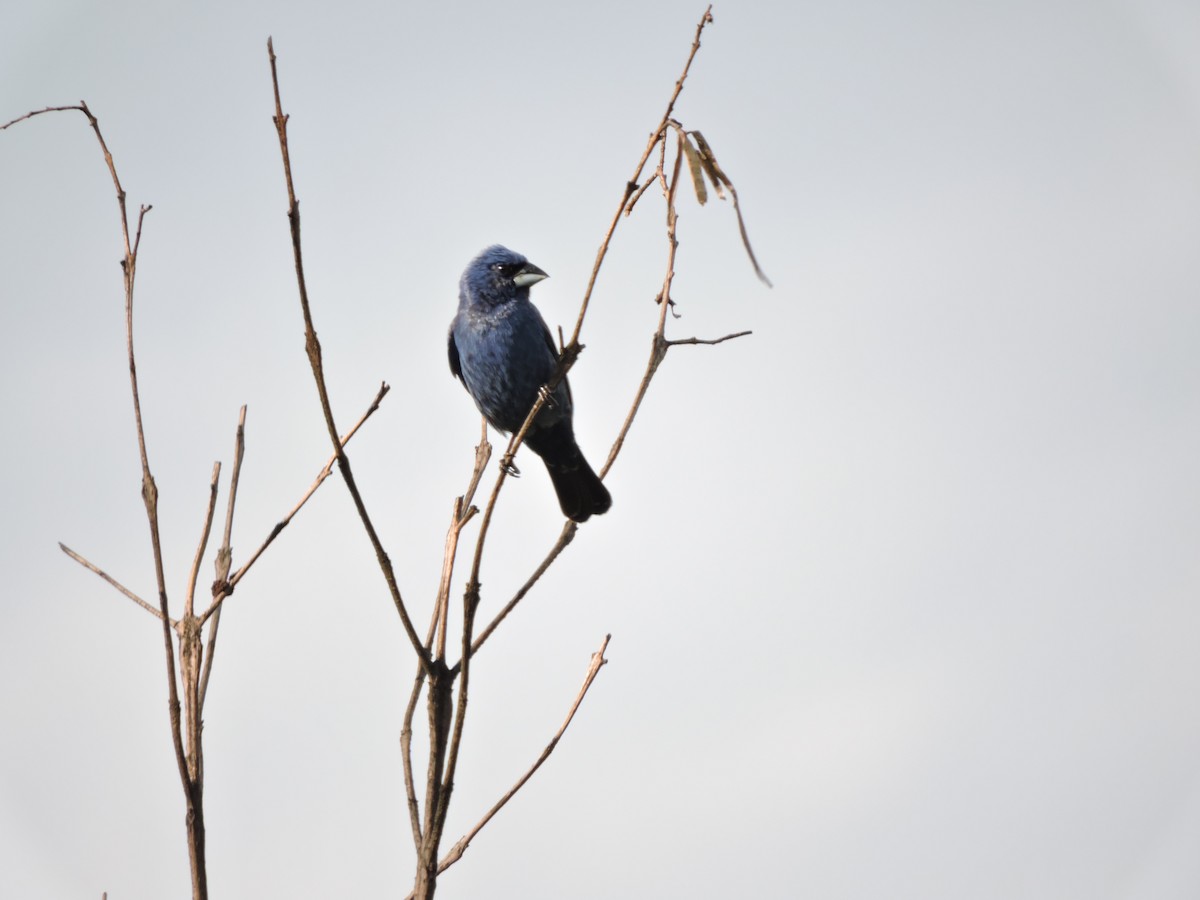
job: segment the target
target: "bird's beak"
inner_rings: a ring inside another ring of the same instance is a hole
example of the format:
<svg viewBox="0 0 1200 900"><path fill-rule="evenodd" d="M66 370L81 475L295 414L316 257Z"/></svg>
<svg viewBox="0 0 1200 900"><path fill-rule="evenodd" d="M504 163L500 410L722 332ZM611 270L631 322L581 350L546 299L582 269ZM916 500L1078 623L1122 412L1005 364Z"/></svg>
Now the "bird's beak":
<svg viewBox="0 0 1200 900"><path fill-rule="evenodd" d="M527 262L516 274L513 278L514 284L518 287L528 287L548 277L547 273L531 263Z"/></svg>

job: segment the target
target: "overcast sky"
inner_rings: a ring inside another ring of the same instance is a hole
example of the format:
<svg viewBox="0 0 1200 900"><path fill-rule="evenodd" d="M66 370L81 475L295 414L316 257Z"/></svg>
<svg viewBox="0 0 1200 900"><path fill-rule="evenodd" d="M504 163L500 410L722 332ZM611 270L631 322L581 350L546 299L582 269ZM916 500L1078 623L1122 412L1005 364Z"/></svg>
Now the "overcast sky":
<svg viewBox="0 0 1200 900"><path fill-rule="evenodd" d="M1167 900L1200 896L1200 8L1186 0L788 3L720 2L675 114L707 137L738 189L750 235L774 290L754 278L729 203L681 198L673 337L754 336L670 352L609 480L613 510L591 522L478 658L447 847L527 768L556 729L605 633L610 659L557 753L439 883L443 898L685 897ZM274 35L302 212L308 281L338 424L350 425L385 380L393 391L350 448L354 467L417 622L427 621L453 498L468 479L479 416L445 362L460 270L482 246L504 242L551 274L532 293L550 324L572 325L599 241L682 65L704 3L158 3L10 3L0 35L0 120L85 98L100 121L132 205L149 204L138 269L136 335L149 453L158 486L170 601L179 611L215 459L230 464L239 405L250 406L233 554L236 568L309 485L330 451L304 351L264 44ZM62 540L146 598L155 593L125 361L120 235L113 188L87 121L75 113L39 117L0 134L0 356L6 485L0 545L0 897L159 900L189 892L181 794L169 737L159 623L58 551ZM344 485L331 478L227 603L205 716L209 883L213 898L403 896L413 868L397 741L414 661ZM652 191L619 231L581 337L587 348L571 375L580 444L598 466L620 426L645 363L664 263L661 201ZM485 618L507 601L552 544L562 522L542 467L524 452L523 477L505 486L482 571Z"/></svg>

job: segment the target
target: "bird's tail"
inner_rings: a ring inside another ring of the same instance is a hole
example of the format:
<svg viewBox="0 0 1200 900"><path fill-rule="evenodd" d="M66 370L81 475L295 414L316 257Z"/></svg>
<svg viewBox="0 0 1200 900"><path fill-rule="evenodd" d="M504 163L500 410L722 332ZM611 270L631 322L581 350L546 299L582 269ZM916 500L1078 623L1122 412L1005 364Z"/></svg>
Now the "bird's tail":
<svg viewBox="0 0 1200 900"><path fill-rule="evenodd" d="M611 506L611 496L583 455L574 437L569 420L561 420L551 427L531 431L526 438L526 445L543 459L555 489L563 514L574 521L582 523L593 515L604 514Z"/></svg>
<svg viewBox="0 0 1200 900"><path fill-rule="evenodd" d="M545 462L563 514L575 522L584 522L594 514L603 514L611 507L611 495L587 462L580 453L574 466L568 466Z"/></svg>

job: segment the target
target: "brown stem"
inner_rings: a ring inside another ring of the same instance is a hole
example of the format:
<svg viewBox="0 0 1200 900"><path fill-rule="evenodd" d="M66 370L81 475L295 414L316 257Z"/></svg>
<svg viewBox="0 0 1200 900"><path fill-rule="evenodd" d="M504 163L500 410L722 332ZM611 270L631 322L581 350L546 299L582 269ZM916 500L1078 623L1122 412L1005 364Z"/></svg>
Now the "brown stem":
<svg viewBox="0 0 1200 900"><path fill-rule="evenodd" d="M335 453L329 459L303 496L284 517L274 526L269 534L249 558L219 591L215 591L212 603L199 618L201 626L219 610L225 600L233 591L254 564L330 475L337 458ZM345 446L369 417L378 409L381 401L390 389L388 385L383 384L369 407L347 434L341 437L341 444Z"/></svg>
<svg viewBox="0 0 1200 900"><path fill-rule="evenodd" d="M451 850L438 864L437 870L438 875L460 859L472 840L531 778L552 753L567 730L601 668L608 660L603 656L612 635L606 635L598 651L593 654L583 683L561 726L533 764ZM408 900L413 900L414 894L410 894Z"/></svg>
<svg viewBox="0 0 1200 900"><path fill-rule="evenodd" d="M212 587L213 600L229 591L229 572L232 560L231 535L236 498L245 446L245 423L247 408L244 404L240 409L235 438L235 451L222 544L218 550L215 565L215 577ZM217 605L212 618L204 654L204 662L199 691L199 709L203 711L210 677L221 614L221 606Z"/></svg>
<svg viewBox="0 0 1200 900"><path fill-rule="evenodd" d="M473 642L469 653L473 656L507 616L519 603L576 535L578 527L576 522L567 519L557 540L547 555L530 577Z"/></svg>
<svg viewBox="0 0 1200 900"><path fill-rule="evenodd" d="M146 610L162 620L162 614L161 610L151 605L82 556L59 541L59 548L71 558L100 577L124 595Z"/></svg>
<svg viewBox="0 0 1200 900"><path fill-rule="evenodd" d="M313 323L304 273L301 240L300 210L295 192L287 136L288 116L283 114L277 71L277 59L273 49L273 41L268 39L268 50L275 104L274 122L280 146L289 204L288 214L297 282L305 326L306 348L326 425L343 478L374 551L401 622L417 656L426 667L430 664L430 657L416 632L401 595L391 562L384 549L369 515L351 470L350 463L341 443L332 411L325 380L320 346Z"/></svg>

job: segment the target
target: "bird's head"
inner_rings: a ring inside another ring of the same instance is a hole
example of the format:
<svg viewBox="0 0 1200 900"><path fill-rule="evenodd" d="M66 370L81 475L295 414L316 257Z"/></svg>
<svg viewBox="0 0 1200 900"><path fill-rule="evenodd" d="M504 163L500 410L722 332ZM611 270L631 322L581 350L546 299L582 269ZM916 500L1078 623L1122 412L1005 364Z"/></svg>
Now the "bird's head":
<svg viewBox="0 0 1200 900"><path fill-rule="evenodd" d="M547 277L547 273L531 263L522 255L500 245L492 245L474 258L464 271L460 285L463 297L473 304L496 306L527 295L529 287Z"/></svg>

